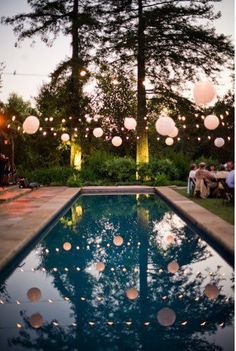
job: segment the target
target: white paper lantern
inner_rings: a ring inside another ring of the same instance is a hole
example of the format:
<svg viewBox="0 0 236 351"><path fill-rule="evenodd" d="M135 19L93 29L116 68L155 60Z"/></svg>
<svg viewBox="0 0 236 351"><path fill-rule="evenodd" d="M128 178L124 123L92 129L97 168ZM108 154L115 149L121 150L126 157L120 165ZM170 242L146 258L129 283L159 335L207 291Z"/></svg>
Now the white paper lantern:
<svg viewBox="0 0 236 351"><path fill-rule="evenodd" d="M135 300L138 296L138 290L135 288L129 288L126 292L126 294L127 298L131 300Z"/></svg>
<svg viewBox="0 0 236 351"><path fill-rule="evenodd" d="M224 139L222 138L216 138L214 142L215 146L219 148L223 146L225 143Z"/></svg>
<svg viewBox="0 0 236 351"><path fill-rule="evenodd" d="M205 105L209 103L215 98L216 94L216 90L213 83L210 81L200 81L196 83L195 84L193 91L193 94L195 102L198 105Z"/></svg>
<svg viewBox="0 0 236 351"><path fill-rule="evenodd" d="M219 118L217 116L213 115L208 115L204 120L204 125L207 129L212 130L216 129L219 125L220 121L219 123Z"/></svg>
<svg viewBox="0 0 236 351"><path fill-rule="evenodd" d="M40 313L36 313L32 315L29 318L29 323L33 328L37 329L41 327L43 323L43 318L41 314Z"/></svg>
<svg viewBox="0 0 236 351"><path fill-rule="evenodd" d="M167 268L169 273L175 274L179 269L179 265L177 261L172 261L169 263Z"/></svg>
<svg viewBox="0 0 236 351"><path fill-rule="evenodd" d="M67 251L71 250L72 246L71 243L67 242L66 241L63 245L63 249L66 251Z"/></svg>
<svg viewBox="0 0 236 351"><path fill-rule="evenodd" d="M61 136L61 140L64 142L68 142L70 139L70 137L68 133L63 133Z"/></svg>
<svg viewBox="0 0 236 351"><path fill-rule="evenodd" d="M40 123L38 118L34 116L29 116L24 120L23 125L23 130L28 134L35 134L39 128Z"/></svg>
<svg viewBox="0 0 236 351"><path fill-rule="evenodd" d="M168 135L169 137L174 138L177 136L179 131L177 127L175 126L172 130Z"/></svg>
<svg viewBox="0 0 236 351"><path fill-rule="evenodd" d="M27 295L28 299L32 302L38 302L41 298L42 294L40 289L36 287L34 287L30 288L27 292Z"/></svg>
<svg viewBox="0 0 236 351"><path fill-rule="evenodd" d="M173 138L169 137L168 136L165 140L166 145L170 146L173 145L174 141Z"/></svg>
<svg viewBox="0 0 236 351"><path fill-rule="evenodd" d="M119 147L122 143L122 139L118 136L116 136L112 138L112 143L115 147Z"/></svg>
<svg viewBox="0 0 236 351"><path fill-rule="evenodd" d="M158 321L161 325L166 327L170 326L174 324L176 319L176 315L174 311L174 310L171 309L167 307L165 308L163 308L158 312L157 317Z"/></svg>
<svg viewBox="0 0 236 351"><path fill-rule="evenodd" d="M220 292L217 286L213 284L207 284L205 288L204 293L208 298L214 300L212 299L216 299L219 295Z"/></svg>
<svg viewBox="0 0 236 351"><path fill-rule="evenodd" d="M167 116L163 116L159 117L155 124L156 131L161 135L166 136L168 136L173 130L175 126L175 123L173 119Z"/></svg>
<svg viewBox="0 0 236 351"><path fill-rule="evenodd" d="M98 262L96 265L96 269L101 272L104 271L105 267L105 264L102 262Z"/></svg>
<svg viewBox="0 0 236 351"><path fill-rule="evenodd" d="M122 236L118 236L120 235L116 236L113 238L113 241L114 245L119 246L121 246L122 245L124 240L123 240Z"/></svg>
<svg viewBox="0 0 236 351"><path fill-rule="evenodd" d="M125 117L124 124L125 128L129 130L135 130L137 125L137 124L136 120L132 117L127 117L126 119Z"/></svg>
<svg viewBox="0 0 236 351"><path fill-rule="evenodd" d="M103 135L103 131L102 128L98 127L93 130L93 135L97 138L101 137Z"/></svg>

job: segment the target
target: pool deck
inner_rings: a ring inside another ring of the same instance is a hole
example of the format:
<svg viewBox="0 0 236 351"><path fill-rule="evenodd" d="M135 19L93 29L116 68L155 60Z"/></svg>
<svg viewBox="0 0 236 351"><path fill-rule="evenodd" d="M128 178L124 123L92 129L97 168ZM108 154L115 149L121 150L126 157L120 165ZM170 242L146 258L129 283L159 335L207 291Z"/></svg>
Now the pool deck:
<svg viewBox="0 0 236 351"><path fill-rule="evenodd" d="M80 193L88 195L93 194L122 194L142 192L149 193L157 193L166 200L186 218L199 228L204 231L214 240L215 240L230 253L234 254L234 227L202 207L168 187L158 187L156 188L144 186L113 186L105 187L86 187L82 188L54 187L44 187L40 188L11 201L0 204L0 270L6 266L25 246L59 214L62 209Z"/></svg>
<svg viewBox="0 0 236 351"><path fill-rule="evenodd" d="M234 254L234 226L230 224L211 212L187 198L178 193L172 189L168 187L155 187L155 192L163 198L182 214L185 218L189 220L196 226L201 230L207 233L209 237L219 243L226 251L232 255Z"/></svg>
<svg viewBox="0 0 236 351"><path fill-rule="evenodd" d="M80 192L80 188L56 187L42 187L18 198L13 200L13 201L0 204L0 270L12 260L36 235L40 231L65 207L67 203Z"/></svg>

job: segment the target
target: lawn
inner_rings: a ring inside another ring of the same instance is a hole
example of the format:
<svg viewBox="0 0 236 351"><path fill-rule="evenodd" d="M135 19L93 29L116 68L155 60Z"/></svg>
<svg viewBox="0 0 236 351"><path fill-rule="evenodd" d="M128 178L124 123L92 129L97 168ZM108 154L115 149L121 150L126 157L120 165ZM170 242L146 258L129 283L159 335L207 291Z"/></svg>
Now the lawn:
<svg viewBox="0 0 236 351"><path fill-rule="evenodd" d="M231 204L225 204L222 199L209 198L207 199L200 199L192 197L190 197L187 193L186 189L175 189L176 191L182 195L187 197L201 206L220 217L226 221L233 225L234 223L234 206Z"/></svg>

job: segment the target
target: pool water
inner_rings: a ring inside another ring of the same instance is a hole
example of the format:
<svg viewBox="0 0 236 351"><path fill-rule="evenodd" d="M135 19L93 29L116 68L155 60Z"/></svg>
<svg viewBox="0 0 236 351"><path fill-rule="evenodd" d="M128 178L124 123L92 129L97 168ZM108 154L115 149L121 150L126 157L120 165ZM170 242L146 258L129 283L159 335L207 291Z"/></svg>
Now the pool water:
<svg viewBox="0 0 236 351"><path fill-rule="evenodd" d="M55 225L35 246L0 285L0 350L30 350L131 351L143 350L211 351L215 350L233 351L233 283L233 269L161 199L154 195L127 195L80 196L67 213L60 218Z"/></svg>

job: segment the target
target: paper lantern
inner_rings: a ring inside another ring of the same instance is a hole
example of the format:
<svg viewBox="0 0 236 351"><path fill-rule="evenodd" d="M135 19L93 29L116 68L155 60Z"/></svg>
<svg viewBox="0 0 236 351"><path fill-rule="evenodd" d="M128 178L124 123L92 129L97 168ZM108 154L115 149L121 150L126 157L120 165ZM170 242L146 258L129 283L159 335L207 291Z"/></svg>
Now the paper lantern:
<svg viewBox="0 0 236 351"><path fill-rule="evenodd" d="M217 298L219 294L219 290L216 285L212 284L207 284L205 288L204 293L209 299L213 299L212 300Z"/></svg>
<svg viewBox="0 0 236 351"><path fill-rule="evenodd" d="M167 242L169 243L173 243L174 241L174 237L172 235L168 235L167 238Z"/></svg>
<svg viewBox="0 0 236 351"><path fill-rule="evenodd" d="M219 148L223 146L225 143L224 139L222 138L216 138L214 142L215 146Z"/></svg>
<svg viewBox="0 0 236 351"><path fill-rule="evenodd" d="M195 102L198 105L205 105L209 103L215 98L216 94L216 90L213 83L210 81L200 81L196 83L195 84L193 91L193 94Z"/></svg>
<svg viewBox="0 0 236 351"><path fill-rule="evenodd" d="M175 128L175 123L173 119L167 116L163 116L159 117L155 124L156 131L161 135L166 136L168 136L172 131L173 133L174 126Z"/></svg>
<svg viewBox="0 0 236 351"><path fill-rule="evenodd" d="M36 329L40 328L42 326L43 322L43 318L41 314L40 313L36 313L32 315L29 318L29 322L32 327Z"/></svg>
<svg viewBox="0 0 236 351"><path fill-rule="evenodd" d="M102 128L98 127L99 128L95 128L93 131L93 135L97 138L101 137L103 135L103 131Z"/></svg>
<svg viewBox="0 0 236 351"><path fill-rule="evenodd" d="M135 300L138 296L138 290L135 288L129 288L126 292L126 294L127 298L131 300Z"/></svg>
<svg viewBox="0 0 236 351"><path fill-rule="evenodd" d="M163 308L158 312L157 317L159 324L166 327L170 326L174 324L176 319L176 315L174 311L174 310L171 309L167 307Z"/></svg>
<svg viewBox="0 0 236 351"><path fill-rule="evenodd" d="M169 137L174 138L177 136L179 131L177 127L175 126L172 130L168 135Z"/></svg>
<svg viewBox="0 0 236 351"><path fill-rule="evenodd" d="M65 242L63 245L63 249L66 251L67 251L71 250L72 246L69 242Z"/></svg>
<svg viewBox="0 0 236 351"><path fill-rule="evenodd" d="M38 118L34 116L29 116L24 120L23 125L23 130L28 134L35 134L39 128L40 123Z"/></svg>
<svg viewBox="0 0 236 351"><path fill-rule="evenodd" d="M112 138L112 143L115 147L119 147L122 143L122 139L118 136L116 136Z"/></svg>
<svg viewBox="0 0 236 351"><path fill-rule="evenodd" d="M174 141L173 138L169 137L168 136L165 140L166 145L170 146L173 145Z"/></svg>
<svg viewBox="0 0 236 351"><path fill-rule="evenodd" d="M105 264L102 262L98 262L96 265L96 269L101 272L104 271L105 267Z"/></svg>
<svg viewBox="0 0 236 351"><path fill-rule="evenodd" d="M126 119L125 117L124 124L125 128L129 130L135 130L137 125L137 123L135 119L131 117L127 117Z"/></svg>
<svg viewBox="0 0 236 351"><path fill-rule="evenodd" d="M219 123L219 118L217 116L213 115L208 115L204 120L204 125L207 129L212 130L216 129L219 125L220 121Z"/></svg>
<svg viewBox="0 0 236 351"><path fill-rule="evenodd" d="M123 243L123 238L122 237L118 235L119 236L115 236L113 240L114 245L119 246L121 246Z"/></svg>
<svg viewBox="0 0 236 351"><path fill-rule="evenodd" d="M168 271L168 272L173 274L177 272L179 269L179 263L178 265L177 261L171 261L168 265L167 267Z"/></svg>
<svg viewBox="0 0 236 351"><path fill-rule="evenodd" d="M61 136L61 140L64 142L68 142L70 139L70 137L68 133L63 133Z"/></svg>
<svg viewBox="0 0 236 351"><path fill-rule="evenodd" d="M41 295L41 291L40 289L36 287L34 287L30 288L27 292L27 295L28 299L32 302L37 302L41 299L42 293Z"/></svg>

